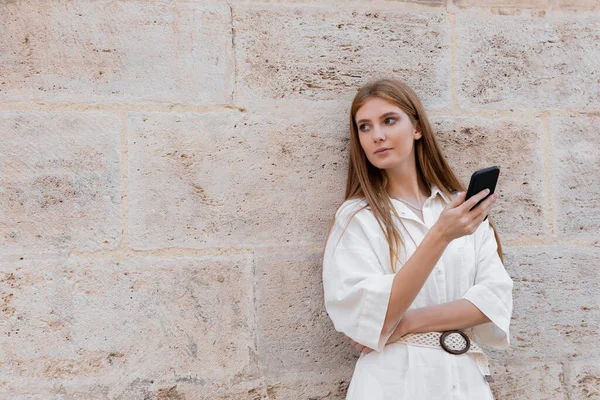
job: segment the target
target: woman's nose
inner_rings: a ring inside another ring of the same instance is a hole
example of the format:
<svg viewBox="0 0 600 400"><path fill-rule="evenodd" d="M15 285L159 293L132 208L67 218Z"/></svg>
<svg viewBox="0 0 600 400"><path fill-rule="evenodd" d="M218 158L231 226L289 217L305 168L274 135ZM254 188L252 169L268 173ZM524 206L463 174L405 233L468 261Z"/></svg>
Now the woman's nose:
<svg viewBox="0 0 600 400"><path fill-rule="evenodd" d="M381 140L385 138L385 136L382 129L375 127L374 130L374 138L376 141Z"/></svg>

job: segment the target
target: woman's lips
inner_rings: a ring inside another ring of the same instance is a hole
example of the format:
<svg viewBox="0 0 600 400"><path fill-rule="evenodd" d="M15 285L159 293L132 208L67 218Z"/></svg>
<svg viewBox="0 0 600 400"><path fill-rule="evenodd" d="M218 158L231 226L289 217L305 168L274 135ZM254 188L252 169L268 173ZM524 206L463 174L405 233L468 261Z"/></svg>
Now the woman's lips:
<svg viewBox="0 0 600 400"><path fill-rule="evenodd" d="M392 149L385 149L385 150L377 152L377 153L374 154L378 155L383 155L389 153L389 151Z"/></svg>

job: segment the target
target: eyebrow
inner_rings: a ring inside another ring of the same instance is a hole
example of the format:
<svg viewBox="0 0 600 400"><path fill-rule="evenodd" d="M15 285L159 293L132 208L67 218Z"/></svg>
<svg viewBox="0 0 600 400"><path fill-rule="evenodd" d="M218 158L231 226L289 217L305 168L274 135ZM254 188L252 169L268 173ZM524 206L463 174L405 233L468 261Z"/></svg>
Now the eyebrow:
<svg viewBox="0 0 600 400"><path fill-rule="evenodd" d="M380 118L380 119L391 115L401 115L396 112L392 111L386 113L381 115ZM357 120L356 124L360 124L362 122L366 122L371 121L368 119L362 119L358 121Z"/></svg>

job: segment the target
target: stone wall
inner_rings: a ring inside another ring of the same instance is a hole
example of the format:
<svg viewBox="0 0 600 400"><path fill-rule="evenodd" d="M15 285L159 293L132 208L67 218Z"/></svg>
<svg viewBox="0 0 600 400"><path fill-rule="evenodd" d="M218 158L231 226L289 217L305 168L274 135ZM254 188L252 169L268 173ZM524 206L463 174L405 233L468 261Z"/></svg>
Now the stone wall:
<svg viewBox="0 0 600 400"><path fill-rule="evenodd" d="M348 147L348 107L357 87L375 77L392 76L409 82L422 99L451 164L466 182L473 170L497 163L502 170L495 216L506 254L506 266L516 285L511 349L491 354L497 399L600 399L600 181L600 2L593 0L268 1L0 1L0 13L0 399L343 399L358 354L331 325L322 303L321 257L328 224L344 196Z"/></svg>

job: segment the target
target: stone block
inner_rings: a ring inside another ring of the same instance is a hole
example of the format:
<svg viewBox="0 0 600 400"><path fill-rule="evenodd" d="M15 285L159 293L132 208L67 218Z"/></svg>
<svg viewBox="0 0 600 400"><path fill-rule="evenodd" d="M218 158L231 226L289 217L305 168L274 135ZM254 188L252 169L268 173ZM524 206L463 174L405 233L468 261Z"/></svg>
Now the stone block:
<svg viewBox="0 0 600 400"><path fill-rule="evenodd" d="M436 117L431 119L432 126L436 132L439 143L449 163L467 188L472 174L477 170L495 165L499 166L500 174L496 190L501 197L496 200L491 212L492 217L497 224L501 240L515 240L524 235L538 236L546 234L547 227L545 222L544 195L543 161L542 124L535 120L530 121L518 120L510 118L488 119L473 117Z"/></svg>
<svg viewBox="0 0 600 400"><path fill-rule="evenodd" d="M256 251L255 261L256 273L257 333L258 350L263 374L270 383L289 380L289 374L298 374L295 379L317 371L326 374L344 374L351 377L359 353L345 338L343 334L336 332L324 306L322 283L322 251L313 252L305 248L291 249L264 248ZM297 384L288 382L278 387L277 391L290 385L296 389L301 389Z"/></svg>
<svg viewBox="0 0 600 400"><path fill-rule="evenodd" d="M63 102L94 103L127 102L159 102L193 104L221 104L230 102L233 88L234 66L230 7L223 1L201 2L176 2L161 0L152 2L142 1L110 2L102 1L58 2L1 2L0 7L0 47L4 50L0 71L0 102Z"/></svg>
<svg viewBox="0 0 600 400"><path fill-rule="evenodd" d="M101 112L64 112L6 111L0 113L0 128L4 145L0 146L0 162L2 169L0 177L0 253L19 251L35 252L80 250L91 251L117 248L122 237L121 198L120 119L116 114Z"/></svg>
<svg viewBox="0 0 600 400"><path fill-rule="evenodd" d="M551 361L560 362L567 359L577 360L582 357L600 357L600 350L597 345L600 340L600 333L597 328L600 324L600 273L597 267L597 262L600 252L597 248L578 246L509 247L505 252L505 265L514 282L514 309L511 324L511 347L505 351L491 351L492 357L506 363L517 362L525 364L530 361L546 362Z"/></svg>
<svg viewBox="0 0 600 400"><path fill-rule="evenodd" d="M11 361L0 365L0 387L17 390L19 382L37 380L41 385L66 386L89 383L108 386L109 398L132 398L124 394L136 387L144 388L188 383L196 385L207 391L218 392L228 390L232 386L256 379L258 370L256 358L252 273L251 257L247 255L229 256L184 257L164 259L154 257L133 258L120 262L98 259L0 263L0 292L3 303L0 330L3 336L2 359Z"/></svg>
<svg viewBox="0 0 600 400"><path fill-rule="evenodd" d="M243 118L239 112L226 111L203 114L143 113L131 113L128 118L129 174L129 234L131 247L138 249L179 246L194 247L194 243L221 243L236 230L234 215L238 212L233 201L237 193L231 187L252 168L246 161L252 147L234 130Z"/></svg>
<svg viewBox="0 0 600 400"><path fill-rule="evenodd" d="M359 86L377 77L390 76L405 80L419 95L428 108L446 108L451 101L450 76L451 67L450 32L445 12L360 11L354 8L296 8L265 6L239 7L234 8L234 20L238 76L234 103L245 107L288 100L341 100L347 107Z"/></svg>
<svg viewBox="0 0 600 400"><path fill-rule="evenodd" d="M456 61L458 102L460 107L465 110L526 108L543 109L550 107L570 108L593 107L600 101L600 64L596 61L600 56L600 19L593 17L571 16L567 14L554 14L543 16L512 15L508 16L496 15L480 10L465 10L456 14L456 37L457 57Z"/></svg>
<svg viewBox="0 0 600 400"><path fill-rule="evenodd" d="M263 113L239 113L231 111L201 114L133 113L129 115L129 235L131 246L137 250L177 246L190 248L265 245L276 243L309 243L322 242L338 203L343 201L348 152L347 115L345 111L316 104L299 112L292 110Z"/></svg>
<svg viewBox="0 0 600 400"><path fill-rule="evenodd" d="M556 362L531 362L522 364L513 362L502 364L491 363L490 368L495 381L489 385L496 399L512 399L545 400L549 399L556 400L565 400L569 399L567 392L562 382L564 378L564 372L561 364Z"/></svg>
<svg viewBox="0 0 600 400"><path fill-rule="evenodd" d="M555 117L551 119L553 159L552 168L552 185L555 204L555 230L557 235L562 238L573 239L586 239L592 242L600 243L600 216L598 212L600 208L600 182L597 177L600 169L600 149L598 145L600 134L599 124L600 120L599 116L577 116L575 117Z"/></svg>

